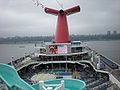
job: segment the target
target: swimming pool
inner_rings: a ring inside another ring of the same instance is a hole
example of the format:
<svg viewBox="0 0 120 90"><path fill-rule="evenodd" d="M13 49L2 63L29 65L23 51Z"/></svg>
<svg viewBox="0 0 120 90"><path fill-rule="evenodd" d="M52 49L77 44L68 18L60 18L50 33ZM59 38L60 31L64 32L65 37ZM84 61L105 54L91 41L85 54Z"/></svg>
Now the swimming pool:
<svg viewBox="0 0 120 90"><path fill-rule="evenodd" d="M83 90L84 89L86 85L84 81L77 79L70 79L64 78L62 79L48 80L47 80L43 83L48 84L60 84L62 80L64 80L64 84L65 86L64 90ZM41 90L40 86L39 88L39 83L35 84L31 86L33 87L37 90ZM54 88L52 90L56 89L55 88L55 86L51 87Z"/></svg>

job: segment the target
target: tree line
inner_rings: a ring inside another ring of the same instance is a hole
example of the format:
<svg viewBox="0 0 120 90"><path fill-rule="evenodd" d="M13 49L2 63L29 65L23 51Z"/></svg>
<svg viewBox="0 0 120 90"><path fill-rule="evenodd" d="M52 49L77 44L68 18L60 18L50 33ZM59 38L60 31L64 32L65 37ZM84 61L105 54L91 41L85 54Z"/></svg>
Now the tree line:
<svg viewBox="0 0 120 90"><path fill-rule="evenodd" d="M50 42L53 41L54 37L55 36L40 36L28 37L24 37L16 36L14 37L0 38L0 44L4 44L17 43L38 43L42 41L46 42ZM74 41L87 41L102 40L120 40L120 34L112 35L114 34L110 35L105 35L107 34L103 35L102 34L98 35L70 35L71 40Z"/></svg>

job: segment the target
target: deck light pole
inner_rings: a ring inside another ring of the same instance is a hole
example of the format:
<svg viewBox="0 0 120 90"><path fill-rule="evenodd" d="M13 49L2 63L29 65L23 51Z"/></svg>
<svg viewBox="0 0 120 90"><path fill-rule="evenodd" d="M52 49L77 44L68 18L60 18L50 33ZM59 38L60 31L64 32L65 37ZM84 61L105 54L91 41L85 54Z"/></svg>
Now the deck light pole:
<svg viewBox="0 0 120 90"><path fill-rule="evenodd" d="M66 58L66 73L68 69L67 64L67 55Z"/></svg>
<svg viewBox="0 0 120 90"><path fill-rule="evenodd" d="M11 60L11 66L13 66L14 57L12 55Z"/></svg>

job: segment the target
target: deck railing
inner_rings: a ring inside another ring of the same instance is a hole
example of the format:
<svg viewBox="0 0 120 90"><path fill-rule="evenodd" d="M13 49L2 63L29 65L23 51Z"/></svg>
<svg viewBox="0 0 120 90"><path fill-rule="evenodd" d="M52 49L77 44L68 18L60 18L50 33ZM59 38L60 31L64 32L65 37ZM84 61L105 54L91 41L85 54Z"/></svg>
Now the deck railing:
<svg viewBox="0 0 120 90"><path fill-rule="evenodd" d="M54 90L64 90L64 79L63 81L62 79L60 84L44 84L44 81L39 81L39 84L40 90L53 90L53 87L55 87Z"/></svg>

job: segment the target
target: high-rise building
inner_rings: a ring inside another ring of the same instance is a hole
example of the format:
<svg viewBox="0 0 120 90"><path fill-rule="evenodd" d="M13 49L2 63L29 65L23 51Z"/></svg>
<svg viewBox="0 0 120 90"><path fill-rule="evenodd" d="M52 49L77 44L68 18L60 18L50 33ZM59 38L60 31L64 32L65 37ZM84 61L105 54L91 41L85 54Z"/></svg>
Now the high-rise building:
<svg viewBox="0 0 120 90"><path fill-rule="evenodd" d="M117 33L117 31L113 31L113 35L116 35Z"/></svg>
<svg viewBox="0 0 120 90"><path fill-rule="evenodd" d="M111 35L111 31L107 31L107 35Z"/></svg>

